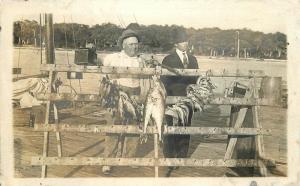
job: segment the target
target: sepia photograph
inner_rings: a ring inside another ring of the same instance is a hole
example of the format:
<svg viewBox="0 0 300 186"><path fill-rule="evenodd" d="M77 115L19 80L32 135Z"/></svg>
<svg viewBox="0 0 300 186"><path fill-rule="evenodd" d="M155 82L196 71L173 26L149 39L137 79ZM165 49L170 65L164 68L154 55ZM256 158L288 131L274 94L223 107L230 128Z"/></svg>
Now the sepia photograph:
<svg viewBox="0 0 300 186"><path fill-rule="evenodd" d="M14 178L91 178L230 178L252 178L246 185L258 185L254 178L288 178L293 164L289 161L291 149L288 150L290 139L291 104L289 75L290 51L293 36L287 17L291 4L274 1L238 1L234 0L220 1L181 0L119 1L76 1L65 1L55 8L56 3L50 8L38 8L34 11L13 11L11 18L11 66L7 71L11 78L11 105L5 107L12 107L12 131L11 138ZM30 1L24 1L20 7L34 9ZM6 88L1 84L1 92Z"/></svg>

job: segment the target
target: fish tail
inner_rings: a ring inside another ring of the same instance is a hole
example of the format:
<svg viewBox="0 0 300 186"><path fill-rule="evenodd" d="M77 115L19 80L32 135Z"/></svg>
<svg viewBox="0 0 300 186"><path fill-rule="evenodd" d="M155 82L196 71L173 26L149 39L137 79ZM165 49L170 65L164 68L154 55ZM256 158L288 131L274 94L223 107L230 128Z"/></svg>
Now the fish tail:
<svg viewBox="0 0 300 186"><path fill-rule="evenodd" d="M156 112L156 114L154 114L153 118L156 126L158 130L159 140L160 142L162 139L162 128L163 114L161 114L165 112L160 113L162 112Z"/></svg>
<svg viewBox="0 0 300 186"><path fill-rule="evenodd" d="M149 107L148 109L146 109L144 116L144 125L143 132L146 133L146 129L150 119L151 114L150 109Z"/></svg>

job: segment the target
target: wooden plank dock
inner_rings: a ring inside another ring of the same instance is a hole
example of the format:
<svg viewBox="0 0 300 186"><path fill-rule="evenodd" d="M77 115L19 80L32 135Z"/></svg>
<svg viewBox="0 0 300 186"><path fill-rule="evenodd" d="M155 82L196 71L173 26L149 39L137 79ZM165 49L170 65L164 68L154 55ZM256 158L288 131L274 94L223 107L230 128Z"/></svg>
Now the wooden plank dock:
<svg viewBox="0 0 300 186"><path fill-rule="evenodd" d="M14 138L15 160L15 177L40 177L41 170L41 166L31 166L31 156L42 156L43 138L43 132L34 132L33 128L29 128L29 114L30 110L14 108ZM272 136L264 136L266 156L278 162L277 167L269 170L269 176L286 176L287 172L287 167L286 116L287 109L277 107L260 107L260 119L264 128L268 129L272 129ZM104 135L91 133L61 133L62 144L63 148L63 157L82 157L86 156L93 157L102 157L104 149ZM204 159L208 158L213 159L217 159L224 158L227 142L227 136L223 135L196 135L191 137L191 143L189 151L189 157L193 158ZM215 106L208 106L205 113L196 113L193 119L192 126L205 127L228 127L227 123L229 115L229 106ZM48 173L47 177L103 177L101 166L48 166ZM102 111L97 106L90 104L85 104L82 106L78 106L75 111L73 108L66 108L60 109L59 114L62 122L74 125L85 124L96 125L94 124L105 125L98 120L80 117L96 111ZM170 177L209 177L232 176L239 176L229 168L223 167L181 167L171 173ZM125 167L115 167L110 177L154 177L154 167L144 167L134 168L123 166ZM153 145L153 137L150 137L147 143L139 146L137 156L138 157L152 158L154 156ZM49 157L53 156L57 156L56 141L55 133L50 133L50 144ZM163 177L166 176L167 170L166 166L159 168L159 176ZM160 148L159 157L163 157L162 152ZM44 108L39 108L41 114ZM41 116L38 120L42 120Z"/></svg>

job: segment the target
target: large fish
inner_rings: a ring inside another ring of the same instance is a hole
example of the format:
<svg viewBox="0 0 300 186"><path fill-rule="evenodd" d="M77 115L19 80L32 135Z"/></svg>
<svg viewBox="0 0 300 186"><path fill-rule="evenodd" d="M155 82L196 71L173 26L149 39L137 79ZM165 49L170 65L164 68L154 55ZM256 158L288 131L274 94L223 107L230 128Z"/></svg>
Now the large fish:
<svg viewBox="0 0 300 186"><path fill-rule="evenodd" d="M144 124L143 129L144 135L146 132L146 130L149 123L150 119L154 122L158 130L159 137L159 141L162 141L162 128L163 120L165 112L166 92L164 85L163 85L158 76L154 76L152 77L154 83L153 88L150 89L147 95L145 104L144 108L143 121Z"/></svg>

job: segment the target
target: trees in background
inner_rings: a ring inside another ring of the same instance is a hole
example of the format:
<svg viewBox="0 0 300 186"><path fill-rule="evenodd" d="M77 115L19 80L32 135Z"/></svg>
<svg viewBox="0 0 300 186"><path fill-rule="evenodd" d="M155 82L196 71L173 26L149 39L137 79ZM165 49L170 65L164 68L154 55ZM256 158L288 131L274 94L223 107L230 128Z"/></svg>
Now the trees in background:
<svg viewBox="0 0 300 186"><path fill-rule="evenodd" d="M145 52L163 53L168 52L173 48L174 42L173 38L176 30L185 30L188 36L191 50L195 55L218 56L228 56L235 57L237 53L237 30L239 33L240 49L239 53L241 58L245 57L264 58L271 58L286 59L287 49L287 44L286 35L279 32L266 34L262 32L253 31L248 29L238 29L224 30L217 28L204 28L200 29L188 28L176 25L140 25L136 23L132 23L126 27L138 31L142 40L141 50ZM54 25L54 33L55 47L60 48L75 48L84 47L86 43L91 42L95 44L98 50L113 51L118 50L117 41L123 30L120 26L110 23L99 24L91 26L75 23L58 23ZM14 45L31 45L40 46L40 28L38 22L34 21L25 20L14 22ZM44 32L44 27L41 31Z"/></svg>
<svg viewBox="0 0 300 186"><path fill-rule="evenodd" d="M23 20L25 21L18 21L14 22L14 29L13 34L14 40L14 44L21 45L36 45L39 43L40 39L40 30L39 23L35 21Z"/></svg>

